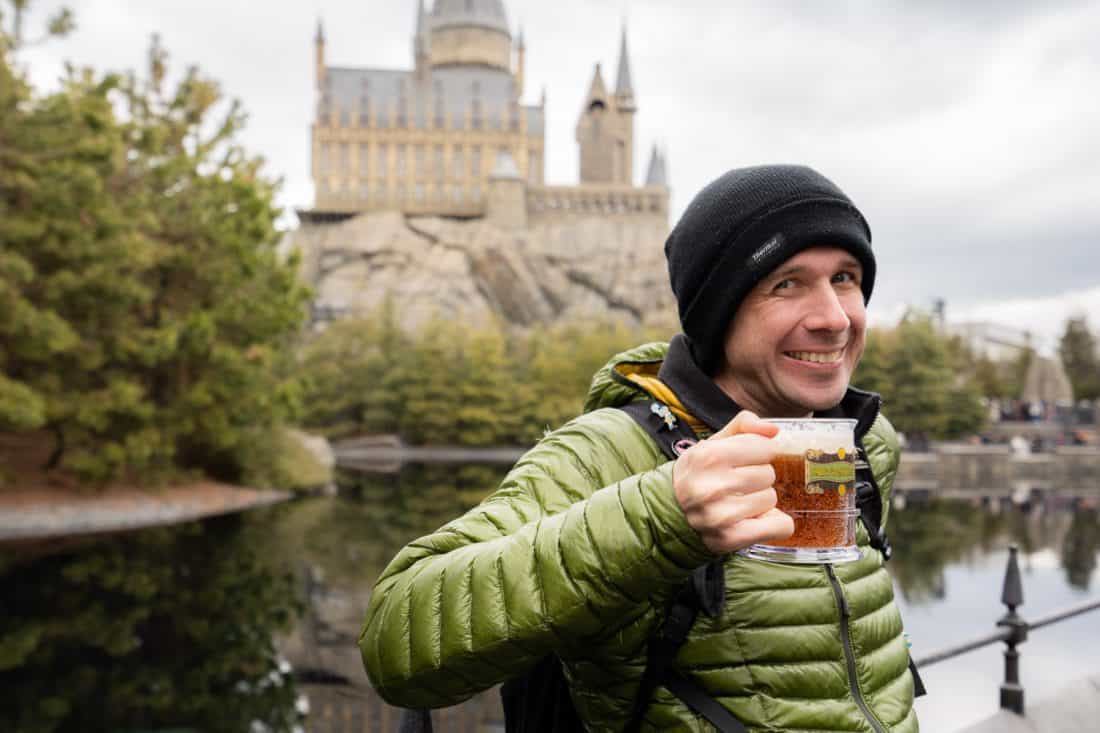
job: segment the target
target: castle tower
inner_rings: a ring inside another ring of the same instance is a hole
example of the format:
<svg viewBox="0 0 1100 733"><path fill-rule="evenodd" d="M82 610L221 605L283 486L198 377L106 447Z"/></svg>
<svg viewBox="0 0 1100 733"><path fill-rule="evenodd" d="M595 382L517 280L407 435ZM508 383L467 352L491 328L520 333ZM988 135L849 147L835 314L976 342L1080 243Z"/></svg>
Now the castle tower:
<svg viewBox="0 0 1100 733"><path fill-rule="evenodd" d="M619 63L614 94L608 94L603 81L600 65L597 64L576 130L576 138L579 145L581 183L611 183L631 185L633 180L633 138L634 116L637 109L634 98L626 40L625 26L622 32Z"/></svg>
<svg viewBox="0 0 1100 733"><path fill-rule="evenodd" d="M430 18L430 63L432 68L472 65L500 69L511 73L512 41L502 0L436 0Z"/></svg>

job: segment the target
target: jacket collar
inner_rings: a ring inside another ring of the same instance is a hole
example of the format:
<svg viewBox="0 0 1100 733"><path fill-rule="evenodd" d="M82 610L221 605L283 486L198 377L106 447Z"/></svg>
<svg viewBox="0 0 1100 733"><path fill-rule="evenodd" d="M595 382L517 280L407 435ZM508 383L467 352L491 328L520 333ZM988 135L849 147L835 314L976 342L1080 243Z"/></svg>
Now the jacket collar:
<svg viewBox="0 0 1100 733"><path fill-rule="evenodd" d="M690 348L683 334L678 334L671 340L668 351L657 377L673 391L687 410L715 432L731 420L741 409L696 363L690 352ZM815 413L815 417L826 417L856 419L855 439L860 440L876 419L882 399L876 394L849 387L840 403L835 407Z"/></svg>

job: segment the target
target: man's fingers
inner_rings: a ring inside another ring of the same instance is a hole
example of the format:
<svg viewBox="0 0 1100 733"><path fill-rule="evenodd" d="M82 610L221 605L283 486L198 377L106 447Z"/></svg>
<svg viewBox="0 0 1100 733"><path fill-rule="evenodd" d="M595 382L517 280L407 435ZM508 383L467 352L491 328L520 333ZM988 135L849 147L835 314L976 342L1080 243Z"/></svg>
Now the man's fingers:
<svg viewBox="0 0 1100 733"><path fill-rule="evenodd" d="M724 438L745 433L752 433L770 438L775 436L778 432L778 427L772 423L767 422L754 413L748 410L742 410L731 420L716 433L711 438Z"/></svg>
<svg viewBox="0 0 1100 733"><path fill-rule="evenodd" d="M727 437L723 440L711 442L706 441L706 457L708 464L716 466L732 467L765 464L770 464L776 453L776 443L769 438L757 434L743 433Z"/></svg>
<svg viewBox="0 0 1100 733"><path fill-rule="evenodd" d="M703 536L704 543L713 553L720 554L740 550L754 544L787 539L794 533L794 520L787 514L777 509L773 508L758 516L747 518L716 533L709 533Z"/></svg>

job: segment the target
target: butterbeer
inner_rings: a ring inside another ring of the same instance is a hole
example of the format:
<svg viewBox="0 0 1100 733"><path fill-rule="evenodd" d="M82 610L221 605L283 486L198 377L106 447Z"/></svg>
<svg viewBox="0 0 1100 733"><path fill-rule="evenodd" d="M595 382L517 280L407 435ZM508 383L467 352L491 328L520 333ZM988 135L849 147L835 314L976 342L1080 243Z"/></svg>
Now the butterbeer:
<svg viewBox="0 0 1100 733"><path fill-rule="evenodd" d="M774 438L779 451L771 463L776 475L774 486L777 496L777 508L793 517L795 529L791 537L749 547L742 554L758 559L795 563L846 562L860 558L855 535L856 506L854 420L810 419L768 420L779 426L781 432Z"/></svg>

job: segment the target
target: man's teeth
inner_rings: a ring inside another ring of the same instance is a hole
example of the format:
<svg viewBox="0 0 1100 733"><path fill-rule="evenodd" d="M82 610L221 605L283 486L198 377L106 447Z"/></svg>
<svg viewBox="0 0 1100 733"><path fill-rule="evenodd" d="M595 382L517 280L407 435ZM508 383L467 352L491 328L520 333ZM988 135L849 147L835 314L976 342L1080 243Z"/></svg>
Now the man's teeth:
<svg viewBox="0 0 1100 733"><path fill-rule="evenodd" d="M795 351L786 353L797 360L819 363L830 363L838 361L841 357L843 351L823 352L817 352Z"/></svg>

